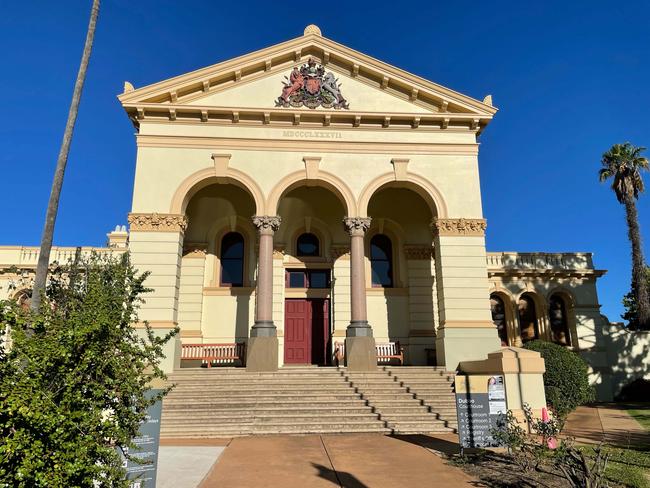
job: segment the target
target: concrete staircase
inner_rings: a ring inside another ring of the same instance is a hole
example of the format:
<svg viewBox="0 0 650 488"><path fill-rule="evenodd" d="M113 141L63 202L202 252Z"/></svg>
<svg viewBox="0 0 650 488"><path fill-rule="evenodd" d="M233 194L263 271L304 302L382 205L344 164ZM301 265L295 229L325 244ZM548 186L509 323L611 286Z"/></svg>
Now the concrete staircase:
<svg viewBox="0 0 650 488"><path fill-rule="evenodd" d="M423 368L407 373L408 367L380 368L375 372L364 374L350 373L344 368L305 367L285 367L274 373L248 373L242 368L185 369L174 372L168 377L176 386L164 400L161 424L161 437L168 438L227 437L242 435L292 433L298 434L321 433L414 433L452 431L455 426L455 410L452 417L445 411L439 414L432 409L436 406L447 407L443 400L446 395L454 407L454 402L447 375L434 368ZM413 380L424 396L420 399L406 382ZM425 395L436 388L442 395L435 402Z"/></svg>

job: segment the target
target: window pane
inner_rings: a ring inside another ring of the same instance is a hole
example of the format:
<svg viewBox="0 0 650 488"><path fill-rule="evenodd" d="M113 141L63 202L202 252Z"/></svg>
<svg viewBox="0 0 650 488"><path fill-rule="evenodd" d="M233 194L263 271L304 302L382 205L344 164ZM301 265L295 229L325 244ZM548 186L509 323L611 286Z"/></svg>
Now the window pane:
<svg viewBox="0 0 650 488"><path fill-rule="evenodd" d="M289 271L289 288L306 288L305 272L303 271Z"/></svg>
<svg viewBox="0 0 650 488"><path fill-rule="evenodd" d="M227 233L222 240L221 253L222 259L235 258L243 258L244 254L244 241L242 236L238 233Z"/></svg>
<svg viewBox="0 0 650 488"><path fill-rule="evenodd" d="M373 237L371 241L371 250L370 248L371 259L389 260L392 256L391 257L392 252L390 240L384 235L378 234Z"/></svg>
<svg viewBox="0 0 650 488"><path fill-rule="evenodd" d="M525 295L520 298L518 306L521 339L524 343L538 338L538 328L536 311L533 299Z"/></svg>
<svg viewBox="0 0 650 488"><path fill-rule="evenodd" d="M381 286L388 287L392 286L391 267L389 261L372 261L372 284L376 286Z"/></svg>
<svg viewBox="0 0 650 488"><path fill-rule="evenodd" d="M223 237L221 243L221 285L234 286L239 287L243 285L244 251L244 240L241 234L234 232L230 232Z"/></svg>
<svg viewBox="0 0 650 488"><path fill-rule="evenodd" d="M221 281L223 285L239 286L243 286L243 263L241 259L222 259L222 272Z"/></svg>
<svg viewBox="0 0 650 488"><path fill-rule="evenodd" d="M308 233L300 235L297 241L297 256L319 256L319 240L314 234Z"/></svg>
<svg viewBox="0 0 650 488"><path fill-rule="evenodd" d="M566 307L564 301L561 297L555 295L551 297L549 305L549 315L553 342L563 345L570 345L571 343L567 317Z"/></svg>
<svg viewBox="0 0 650 488"><path fill-rule="evenodd" d="M329 286L328 279L329 275L328 271L322 270L317 271L310 271L309 276L309 288L328 288Z"/></svg>

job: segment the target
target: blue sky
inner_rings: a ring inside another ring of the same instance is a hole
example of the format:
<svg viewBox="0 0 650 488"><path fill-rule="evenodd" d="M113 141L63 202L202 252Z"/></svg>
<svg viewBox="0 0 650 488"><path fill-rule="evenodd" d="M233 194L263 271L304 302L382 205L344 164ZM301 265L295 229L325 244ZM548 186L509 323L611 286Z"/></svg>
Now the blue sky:
<svg viewBox="0 0 650 488"><path fill-rule="evenodd" d="M98 29L65 180L55 238L56 245L104 245L106 232L117 224L125 224L131 201L135 155L134 131L116 98L126 79L138 87L299 36L306 24L317 23L326 37L478 99L490 93L500 111L481 137L480 159L484 212L488 220L488 251L593 251L596 267L609 270L598 286L603 312L616 321L622 311L620 299L629 288L630 262L623 207L617 203L608 186L599 184L596 175L602 152L614 143L628 141L650 147L648 112L650 105L650 35L648 2L451 2L428 1L403 4L392 2L187 2L159 0L103 0ZM64 2L32 0L5 5L0 20L0 45L4 46L0 84L3 90L3 116L0 122L0 174L4 192L0 244L37 245L69 102L83 44L91 1L71 0ZM650 255L650 193L638 202L646 255Z"/></svg>

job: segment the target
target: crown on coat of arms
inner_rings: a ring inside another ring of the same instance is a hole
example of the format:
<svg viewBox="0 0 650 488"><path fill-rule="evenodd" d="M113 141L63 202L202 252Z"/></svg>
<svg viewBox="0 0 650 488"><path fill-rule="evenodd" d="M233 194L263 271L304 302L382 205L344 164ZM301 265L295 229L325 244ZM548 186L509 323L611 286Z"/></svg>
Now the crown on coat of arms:
<svg viewBox="0 0 650 488"><path fill-rule="evenodd" d="M342 109L349 109L348 103L342 95L340 90L341 84L332 72L326 72L323 66L317 63L313 58L309 58L308 62L300 67L296 66L283 84L282 94L276 99L276 106L289 107L298 107L305 106L313 109L319 106L326 108Z"/></svg>

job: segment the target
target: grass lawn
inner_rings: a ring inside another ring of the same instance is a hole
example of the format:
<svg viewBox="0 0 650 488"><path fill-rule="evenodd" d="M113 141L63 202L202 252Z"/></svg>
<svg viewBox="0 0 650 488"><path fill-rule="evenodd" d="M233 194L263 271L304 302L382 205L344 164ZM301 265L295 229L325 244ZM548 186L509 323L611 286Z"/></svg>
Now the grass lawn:
<svg viewBox="0 0 650 488"><path fill-rule="evenodd" d="M609 481L624 486L634 488L650 488L650 451L618 448L610 446L604 446L604 450L610 454L609 461L605 473ZM593 455L593 448L589 446L582 446L581 449L588 456Z"/></svg>
<svg viewBox="0 0 650 488"><path fill-rule="evenodd" d="M650 407L648 408L644 408L630 409L626 411L642 426L646 429L650 431Z"/></svg>

